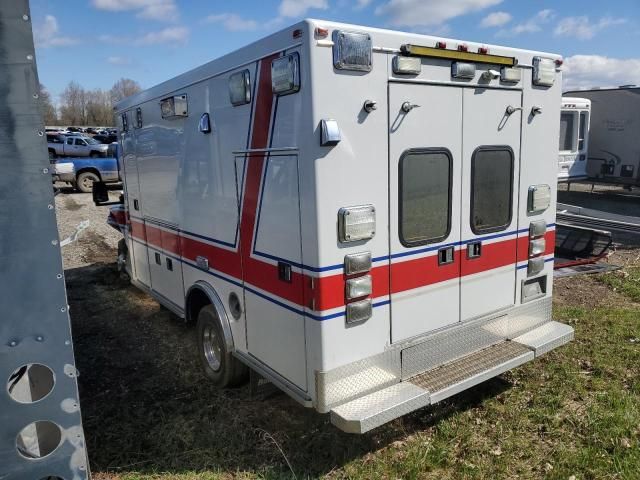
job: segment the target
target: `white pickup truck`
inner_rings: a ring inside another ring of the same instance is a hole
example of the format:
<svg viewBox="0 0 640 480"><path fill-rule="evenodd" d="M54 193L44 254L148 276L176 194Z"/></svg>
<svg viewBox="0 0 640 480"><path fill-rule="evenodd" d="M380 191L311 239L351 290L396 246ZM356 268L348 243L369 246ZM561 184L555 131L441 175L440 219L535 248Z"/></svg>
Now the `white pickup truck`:
<svg viewBox="0 0 640 480"><path fill-rule="evenodd" d="M102 144L90 137L75 135L71 136L59 135L47 135L49 158L52 159L59 157L107 157L108 144Z"/></svg>

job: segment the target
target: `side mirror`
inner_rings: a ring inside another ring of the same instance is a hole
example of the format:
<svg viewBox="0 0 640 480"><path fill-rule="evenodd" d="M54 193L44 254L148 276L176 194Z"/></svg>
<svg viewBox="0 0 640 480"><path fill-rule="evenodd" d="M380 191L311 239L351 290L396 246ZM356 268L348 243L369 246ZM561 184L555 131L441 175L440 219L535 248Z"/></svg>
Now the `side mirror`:
<svg viewBox="0 0 640 480"><path fill-rule="evenodd" d="M93 183L92 193L93 197L93 201L96 206L99 206L105 203L109 202L109 198L107 186L103 181L97 181Z"/></svg>

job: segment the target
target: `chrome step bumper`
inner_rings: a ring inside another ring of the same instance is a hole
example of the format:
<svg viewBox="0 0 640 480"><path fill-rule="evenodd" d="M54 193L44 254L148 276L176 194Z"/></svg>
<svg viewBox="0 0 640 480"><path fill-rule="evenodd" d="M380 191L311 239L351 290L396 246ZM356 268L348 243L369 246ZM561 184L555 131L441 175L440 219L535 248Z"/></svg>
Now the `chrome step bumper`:
<svg viewBox="0 0 640 480"><path fill-rule="evenodd" d="M417 409L440 401L516 367L568 342L573 339L573 327L557 322L551 321L511 340L506 340L462 357L456 360L414 376L404 381L376 391L342 404L331 409L331 422L346 433L363 433Z"/></svg>

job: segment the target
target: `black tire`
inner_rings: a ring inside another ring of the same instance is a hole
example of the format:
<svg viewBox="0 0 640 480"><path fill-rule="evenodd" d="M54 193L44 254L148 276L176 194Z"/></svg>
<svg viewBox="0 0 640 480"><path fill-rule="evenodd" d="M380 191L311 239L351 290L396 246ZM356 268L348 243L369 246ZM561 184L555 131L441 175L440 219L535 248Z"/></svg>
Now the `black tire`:
<svg viewBox="0 0 640 480"><path fill-rule="evenodd" d="M248 368L228 351L224 341L223 330L213 305L207 305L200 310L197 320L198 354L206 375L216 385L220 387L236 386L246 381L248 377Z"/></svg>
<svg viewBox="0 0 640 480"><path fill-rule="evenodd" d="M55 151L53 150L48 150L48 156L49 160L53 160L57 158L57 155Z"/></svg>
<svg viewBox="0 0 640 480"><path fill-rule="evenodd" d="M90 172L82 172L77 176L76 183L76 187L80 192L87 193L91 193L93 188L93 183L100 181L99 177L96 173Z"/></svg>

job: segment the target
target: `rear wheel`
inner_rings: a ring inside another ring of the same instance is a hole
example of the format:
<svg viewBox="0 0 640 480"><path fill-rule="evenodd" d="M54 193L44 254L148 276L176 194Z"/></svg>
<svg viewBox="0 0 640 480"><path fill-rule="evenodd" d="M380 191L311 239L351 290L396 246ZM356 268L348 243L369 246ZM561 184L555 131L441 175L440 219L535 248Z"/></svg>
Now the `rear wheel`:
<svg viewBox="0 0 640 480"><path fill-rule="evenodd" d="M241 362L227 349L221 324L213 305L207 305L201 309L198 315L197 326L199 356L206 374L217 386L224 387L238 385L246 381L248 374L248 368Z"/></svg>
<svg viewBox="0 0 640 480"><path fill-rule="evenodd" d="M82 172L77 176L76 186L78 190L84 193L91 193L93 189L93 183L101 180L98 175L92 172Z"/></svg>

